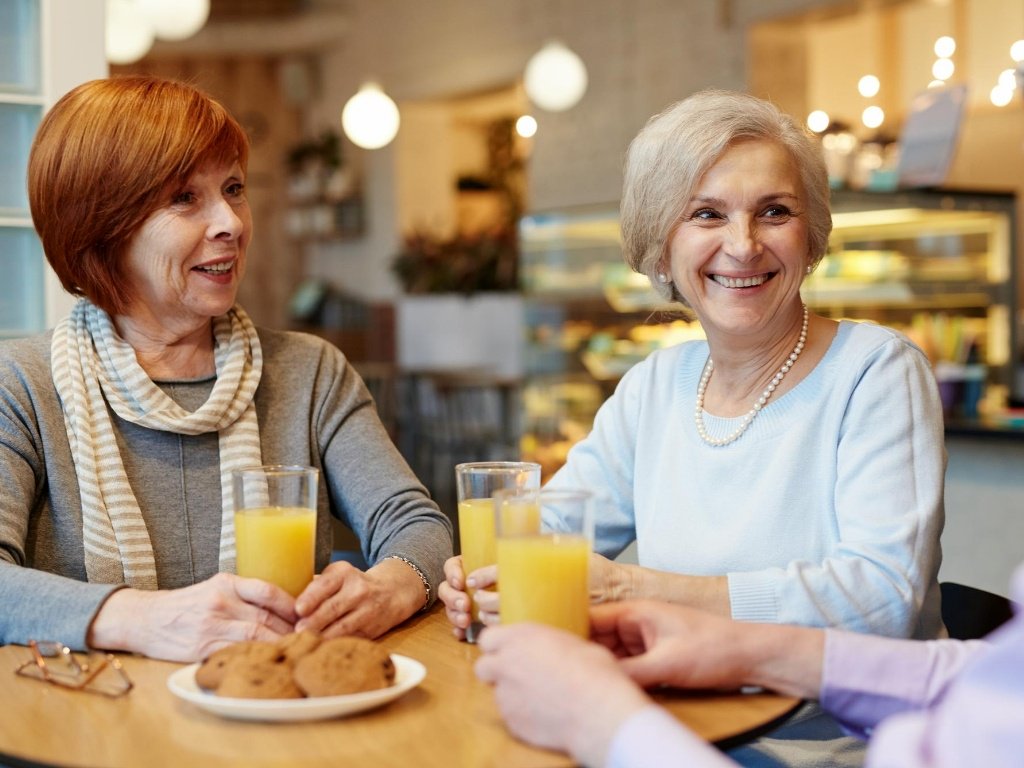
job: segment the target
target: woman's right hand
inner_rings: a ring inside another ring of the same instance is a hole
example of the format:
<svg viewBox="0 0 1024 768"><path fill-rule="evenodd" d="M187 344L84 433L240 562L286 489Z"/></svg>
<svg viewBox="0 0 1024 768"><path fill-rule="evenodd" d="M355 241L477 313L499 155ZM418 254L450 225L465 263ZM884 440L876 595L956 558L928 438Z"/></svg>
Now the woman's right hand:
<svg viewBox="0 0 1024 768"><path fill-rule="evenodd" d="M461 554L447 560L444 566L445 580L439 585L438 598L444 603L447 617L454 627L454 635L461 640L465 638L466 631L472 620L471 612L472 604L468 591L472 589L477 600L480 620L488 624L498 623L498 592L489 590L481 591L497 582L497 566L488 566L477 570L468 575L464 574Z"/></svg>
<svg viewBox="0 0 1024 768"><path fill-rule="evenodd" d="M88 646L100 649L136 652L153 658L185 662L199 661L225 645L244 640L275 640L292 631L297 618L294 598L276 585L256 579L221 573L192 586L173 590L145 591L127 588L112 592L92 622L87 638Z"/></svg>
<svg viewBox="0 0 1024 768"><path fill-rule="evenodd" d="M445 606L446 616L454 627L453 634L460 640L464 639L466 630L471 622L471 602L469 596L465 591L465 584L461 555L457 555L448 559L444 565L444 581L438 586L438 597Z"/></svg>
<svg viewBox="0 0 1024 768"><path fill-rule="evenodd" d="M499 591L484 589L497 583L497 566L489 566L478 570L469 575L473 583L467 586L461 554L447 560L444 567L445 581L439 586L438 597L445 605L447 617L454 627L454 634L460 640L465 638L466 630L472 621L471 612L472 602L468 593L470 589L484 591L474 592L481 623L489 625L499 624ZM628 595L631 572L628 567L614 562L593 552L590 559L590 602L596 604L625 599Z"/></svg>

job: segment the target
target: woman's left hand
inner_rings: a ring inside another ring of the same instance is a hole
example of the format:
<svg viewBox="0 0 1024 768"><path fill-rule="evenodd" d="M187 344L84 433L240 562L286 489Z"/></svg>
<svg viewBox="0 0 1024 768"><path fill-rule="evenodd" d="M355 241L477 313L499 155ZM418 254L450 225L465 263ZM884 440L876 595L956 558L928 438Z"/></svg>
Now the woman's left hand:
<svg viewBox="0 0 1024 768"><path fill-rule="evenodd" d="M589 570L589 592L591 604L596 604L619 601L632 597L631 574L630 566L617 563L593 552L590 557Z"/></svg>
<svg viewBox="0 0 1024 768"><path fill-rule="evenodd" d="M731 606L727 576L701 576L663 571L630 564L612 561L593 552L590 559L589 586L591 604L610 603L633 599L653 599L698 608L727 618L731 617Z"/></svg>
<svg viewBox="0 0 1024 768"><path fill-rule="evenodd" d="M305 588L296 600L296 612L300 618L296 625L296 631L307 630L317 631L326 637L353 635L374 639L424 607L425 588L415 571L409 565L398 559L385 559L365 572L346 562L333 562Z"/></svg>

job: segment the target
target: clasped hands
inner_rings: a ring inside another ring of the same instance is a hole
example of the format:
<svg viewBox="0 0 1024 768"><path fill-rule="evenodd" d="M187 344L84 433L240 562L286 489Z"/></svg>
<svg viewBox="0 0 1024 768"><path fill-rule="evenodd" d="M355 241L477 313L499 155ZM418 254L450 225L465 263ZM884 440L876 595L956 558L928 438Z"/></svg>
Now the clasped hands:
<svg viewBox="0 0 1024 768"><path fill-rule="evenodd" d="M559 629L528 623L486 627L477 643L482 655L476 663L476 676L493 686L496 702L510 731L523 740L542 747L567 751L585 765L604 765L613 736L630 717L654 703L643 689L661 684L687 688L736 689L752 677L748 656L742 652L744 626L700 609L647 600L616 602L593 606L590 611L591 643Z"/></svg>
<svg viewBox="0 0 1024 768"><path fill-rule="evenodd" d="M124 588L111 594L93 621L88 637L90 647L140 653L150 657L174 661L195 661L230 643L246 640L274 640L292 631L313 630L329 637L348 635L375 638L422 607L423 585L408 566L397 560L384 560L365 572L346 562L331 563L295 598L277 586L260 580L222 573L189 587L151 592Z"/></svg>
<svg viewBox="0 0 1024 768"><path fill-rule="evenodd" d="M445 563L446 579L438 591L457 636L463 637L470 620L469 588L480 609L480 618L487 626L477 642L482 655L475 665L478 678L494 686L496 701L510 730L518 737L541 747L567 751L584 764L602 765L614 733L631 715L654 704L643 689L659 685L687 688L734 690L744 685L759 685L805 696L814 695L820 676L823 633L805 628L747 624L731 620L726 606L718 605L723 585L707 578L672 576L680 584L697 587L692 594L711 595L697 602L704 609L659 600L631 599L652 590L642 580L643 571L591 554L590 642L560 630L529 623L498 626L499 594L485 590L498 578L496 566L480 569L464 577L459 556ZM816 659L816 663L793 666L788 655L799 647L798 657Z"/></svg>

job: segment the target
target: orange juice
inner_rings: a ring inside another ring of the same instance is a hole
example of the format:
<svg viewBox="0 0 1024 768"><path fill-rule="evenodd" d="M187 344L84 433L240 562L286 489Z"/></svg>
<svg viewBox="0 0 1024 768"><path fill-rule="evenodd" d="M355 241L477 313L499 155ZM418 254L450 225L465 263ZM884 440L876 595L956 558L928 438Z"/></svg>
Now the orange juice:
<svg viewBox="0 0 1024 768"><path fill-rule="evenodd" d="M501 583L500 616L502 624L526 621L538 622L567 630L585 638L589 636L589 596L588 569L591 546L587 537L569 534L543 534L502 538L497 541L498 560Z"/></svg>
<svg viewBox="0 0 1024 768"><path fill-rule="evenodd" d="M315 551L316 511L308 508L294 507L265 507L239 510L235 514L237 573L242 576L258 578L275 584L296 597L313 580Z"/></svg>
<svg viewBox="0 0 1024 768"><path fill-rule="evenodd" d="M466 575L479 568L496 563L494 504L490 498L478 498L460 501L458 505L459 523L459 535L464 574ZM471 618L476 621L478 613L476 604L470 595L471 602Z"/></svg>
<svg viewBox="0 0 1024 768"><path fill-rule="evenodd" d="M514 499L505 499L500 502L499 520L500 524L496 533L497 537L526 535L540 533L541 523L541 512L539 503L520 502Z"/></svg>

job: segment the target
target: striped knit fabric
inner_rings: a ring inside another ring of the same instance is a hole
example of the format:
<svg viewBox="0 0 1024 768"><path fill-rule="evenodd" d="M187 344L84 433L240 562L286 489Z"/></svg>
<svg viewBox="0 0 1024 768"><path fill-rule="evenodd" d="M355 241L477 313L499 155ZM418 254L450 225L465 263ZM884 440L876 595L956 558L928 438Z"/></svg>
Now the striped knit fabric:
<svg viewBox="0 0 1024 768"><path fill-rule="evenodd" d="M240 305L214 320L216 381L208 401L193 414L183 409L154 384L137 361L133 348L118 335L108 314L84 299L78 302L69 316L55 328L51 345L52 373L61 403L81 494L85 559L88 581L99 583L125 583L134 588L158 589L153 551L147 528L124 469L107 405L121 418L147 428L189 435L218 431L222 492L221 571L235 571L235 547L231 473L233 469L261 464L259 432L253 399L262 373L262 352L254 326Z"/></svg>

